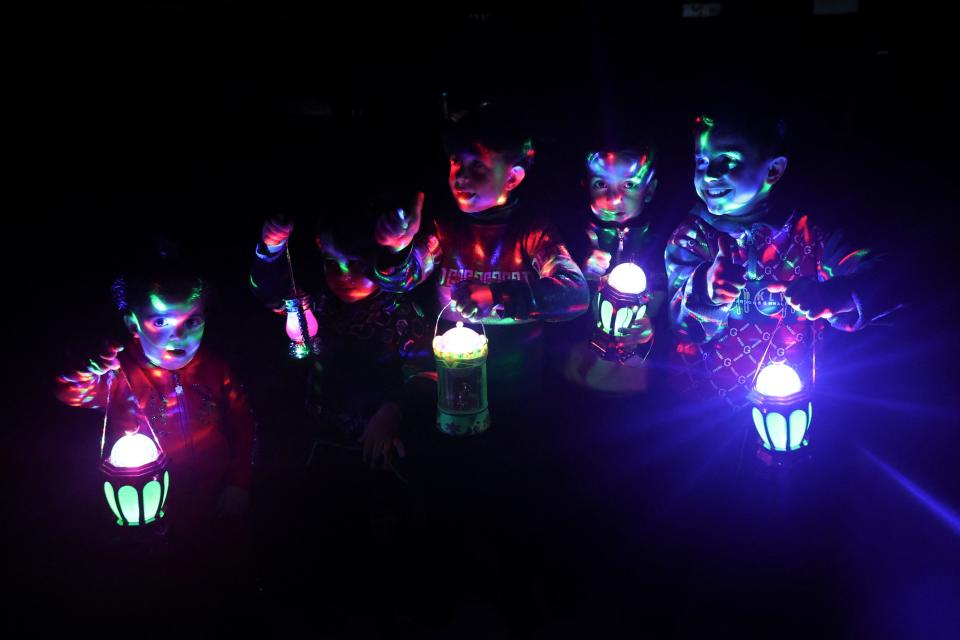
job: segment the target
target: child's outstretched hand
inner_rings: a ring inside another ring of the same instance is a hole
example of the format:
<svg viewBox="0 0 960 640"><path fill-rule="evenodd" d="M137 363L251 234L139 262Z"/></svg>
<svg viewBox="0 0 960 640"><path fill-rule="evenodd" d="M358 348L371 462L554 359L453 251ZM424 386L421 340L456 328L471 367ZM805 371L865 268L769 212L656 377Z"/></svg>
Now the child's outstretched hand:
<svg viewBox="0 0 960 640"><path fill-rule="evenodd" d="M451 291L451 298L454 303L454 309L468 319L475 318L483 318L492 315L494 310L494 300L493 291L489 285L473 280L465 280L454 285Z"/></svg>
<svg viewBox="0 0 960 640"><path fill-rule="evenodd" d="M384 470L392 467L392 457L394 450L400 458L405 458L405 448L399 436L401 412L399 405L392 402L385 402L369 420L360 439L363 445L363 460L374 469L382 456Z"/></svg>
<svg viewBox="0 0 960 640"><path fill-rule="evenodd" d="M284 249L293 229L293 223L280 216L268 218L264 223L262 229L262 240L267 249L271 253L278 253Z"/></svg>
<svg viewBox="0 0 960 640"><path fill-rule="evenodd" d="M110 371L118 370L120 365L117 355L124 347L119 343L112 341L106 341L97 357L88 359L87 362L57 377L58 386L57 395L59 400L70 406L82 406L93 399L92 393L102 375Z"/></svg>
<svg viewBox="0 0 960 640"><path fill-rule="evenodd" d="M721 305L729 304L735 301L746 284L745 267L737 264L733 261L735 246L731 237L725 234L721 234L718 240L718 253L708 270L706 275L708 297L714 304Z"/></svg>
<svg viewBox="0 0 960 640"><path fill-rule="evenodd" d="M396 253L408 246L413 240L419 230L421 222L421 213L424 200L424 192L419 192L412 208L406 210L401 208L395 209L381 215L376 224L375 231L375 238L377 243L390 249Z"/></svg>
<svg viewBox="0 0 960 640"><path fill-rule="evenodd" d="M586 262L584 272L585 277L592 280L598 279L605 275L609 269L612 257L610 253L599 249L594 249Z"/></svg>
<svg viewBox="0 0 960 640"><path fill-rule="evenodd" d="M766 286L771 293L783 293L787 304L805 316L808 320L829 319L841 313L852 311L856 308L850 288L842 279L827 280L822 282L806 278L802 278L786 283L774 283Z"/></svg>

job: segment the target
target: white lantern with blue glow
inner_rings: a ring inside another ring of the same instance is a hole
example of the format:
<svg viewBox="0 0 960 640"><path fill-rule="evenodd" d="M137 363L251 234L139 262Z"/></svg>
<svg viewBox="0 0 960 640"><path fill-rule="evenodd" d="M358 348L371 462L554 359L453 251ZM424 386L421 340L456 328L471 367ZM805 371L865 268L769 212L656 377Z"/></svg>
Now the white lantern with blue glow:
<svg viewBox="0 0 960 640"><path fill-rule="evenodd" d="M797 450L808 444L807 437L812 419L812 404L809 391L802 382L799 375L787 363L778 362L769 364L762 369L757 376L754 389L750 394L750 398L754 405L752 409L753 421L765 450L776 453L784 453Z"/></svg>
<svg viewBox="0 0 960 640"><path fill-rule="evenodd" d="M438 386L437 427L441 432L451 435L471 435L485 432L490 426L490 419L487 394L486 367L488 344L487 337L467 327L461 322L457 322L456 326L441 335L435 335L432 344L437 366Z"/></svg>
<svg viewBox="0 0 960 640"><path fill-rule="evenodd" d="M593 311L596 324L593 337L590 344L604 359L610 360L625 361L634 355L638 347L636 343L624 343L625 330L634 326L636 322L644 317L649 299L645 274L638 265L631 263L620 263L609 274L601 278L593 306Z"/></svg>

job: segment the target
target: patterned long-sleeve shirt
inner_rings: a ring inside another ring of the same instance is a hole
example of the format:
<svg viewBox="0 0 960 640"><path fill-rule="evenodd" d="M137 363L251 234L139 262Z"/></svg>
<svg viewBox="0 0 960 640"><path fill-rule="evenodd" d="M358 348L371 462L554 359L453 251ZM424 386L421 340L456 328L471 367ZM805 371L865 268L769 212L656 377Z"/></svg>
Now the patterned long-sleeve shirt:
<svg viewBox="0 0 960 640"><path fill-rule="evenodd" d="M401 253L394 264L380 264L376 272L376 280L384 290L395 292L408 291L427 279L436 271L438 275L437 291L440 307L449 305L452 287L461 281L472 280L491 285L499 315L483 322L490 324L509 324L539 320L558 321L576 317L587 309L588 290L585 278L552 224L541 218L522 211L515 201L477 215L461 214L435 220L415 238L408 251ZM447 318L455 320L455 315L450 311Z"/></svg>
<svg viewBox="0 0 960 640"><path fill-rule="evenodd" d="M744 406L759 368L771 362L788 362L808 385L813 383L816 344L822 338L825 320L810 321L786 304L782 293L770 294L767 284L805 278L821 281L860 274L869 266L869 250L848 247L839 233L829 233L814 225L807 215L793 214L781 225L775 226L761 220L743 223L714 216L701 210L683 221L672 234L665 251L671 318L677 339L676 353L693 379L707 379L715 392L734 407ZM718 252L720 234L729 235L736 243L734 262L746 268L747 285L733 303L722 305L713 304L707 294L707 272ZM869 319L855 287L853 297L855 310L830 317L829 324L841 330L854 331L863 327Z"/></svg>

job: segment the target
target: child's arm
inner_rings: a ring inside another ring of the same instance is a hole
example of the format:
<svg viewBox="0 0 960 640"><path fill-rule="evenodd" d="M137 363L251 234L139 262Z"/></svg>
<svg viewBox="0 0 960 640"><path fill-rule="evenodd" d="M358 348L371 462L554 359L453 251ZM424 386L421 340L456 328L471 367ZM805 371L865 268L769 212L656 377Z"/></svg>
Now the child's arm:
<svg viewBox="0 0 960 640"><path fill-rule="evenodd" d="M57 377L57 385L56 396L62 402L70 406L97 409L105 409L106 391L109 378L106 374L110 371L117 371L120 367L118 354L124 347L118 343L108 341L98 357L89 359L85 365Z"/></svg>
<svg viewBox="0 0 960 640"><path fill-rule="evenodd" d="M378 261L373 274L373 280L385 291L395 293L404 293L410 291L429 278L442 255L442 246L440 242L438 230L435 223L427 230L420 230L423 195L421 192L413 209L408 215L402 208L384 214L378 222L375 234L377 243L386 248Z"/></svg>
<svg viewBox="0 0 960 640"><path fill-rule="evenodd" d="M883 304L876 294L878 282L885 282L889 280L877 274L876 270L879 260L870 249L853 249L840 232L833 232L825 241L816 279L804 278L768 288L771 292L783 292L788 304L811 320L825 319L835 328L846 331L859 331L874 318L885 315L893 303Z"/></svg>
<svg viewBox="0 0 960 640"><path fill-rule="evenodd" d="M229 369L225 369L223 387L226 403L225 423L232 450L230 467L227 479L228 486L244 490L249 489L252 472L252 460L255 438L255 422L249 406L245 392L235 379Z"/></svg>
<svg viewBox="0 0 960 640"><path fill-rule="evenodd" d="M252 293L266 306L276 309L281 307L283 298L289 294L291 287L284 251L293 228L292 224L277 218L271 218L264 223L261 234L261 240L256 247L250 269L250 282Z"/></svg>
<svg viewBox="0 0 960 640"><path fill-rule="evenodd" d="M543 222L532 227L523 238L523 249L538 277L528 284L518 281L495 282L490 285L493 295L494 305L502 308L500 317L535 318L548 321L559 321L571 319L580 315L588 308L589 290L585 277L576 263L571 257L556 228L551 224Z"/></svg>
<svg viewBox="0 0 960 640"><path fill-rule="evenodd" d="M700 343L705 343L724 330L732 304L745 284L743 268L733 263L728 255L730 247L719 242L715 253L698 219L688 219L673 232L665 250L665 257L671 322L678 333ZM729 244L730 238L723 235L724 241Z"/></svg>

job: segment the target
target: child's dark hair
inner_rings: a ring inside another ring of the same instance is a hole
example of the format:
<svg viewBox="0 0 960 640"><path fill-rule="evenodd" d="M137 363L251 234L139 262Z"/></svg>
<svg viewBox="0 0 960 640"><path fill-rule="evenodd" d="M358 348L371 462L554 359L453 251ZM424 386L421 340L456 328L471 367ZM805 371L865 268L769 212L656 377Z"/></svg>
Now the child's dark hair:
<svg viewBox="0 0 960 640"><path fill-rule="evenodd" d="M694 122L696 135L719 128L725 131L731 131L743 136L762 154L768 156L778 156L786 153L786 122L783 116L772 110L744 108L746 109L712 109L696 117Z"/></svg>
<svg viewBox="0 0 960 640"><path fill-rule="evenodd" d="M167 239L161 238L155 241L154 248L128 260L121 274L114 279L111 288L115 305L121 313L126 314L147 304L152 293L166 298L181 299L198 299L209 300L210 288L207 281L200 273L198 268L182 256L177 246Z"/></svg>
<svg viewBox="0 0 960 640"><path fill-rule="evenodd" d="M449 119L444 132L444 147L449 154L462 150L473 150L481 146L503 155L512 166L532 167L535 151L531 132L517 108L507 108L501 104L483 103L481 106Z"/></svg>

